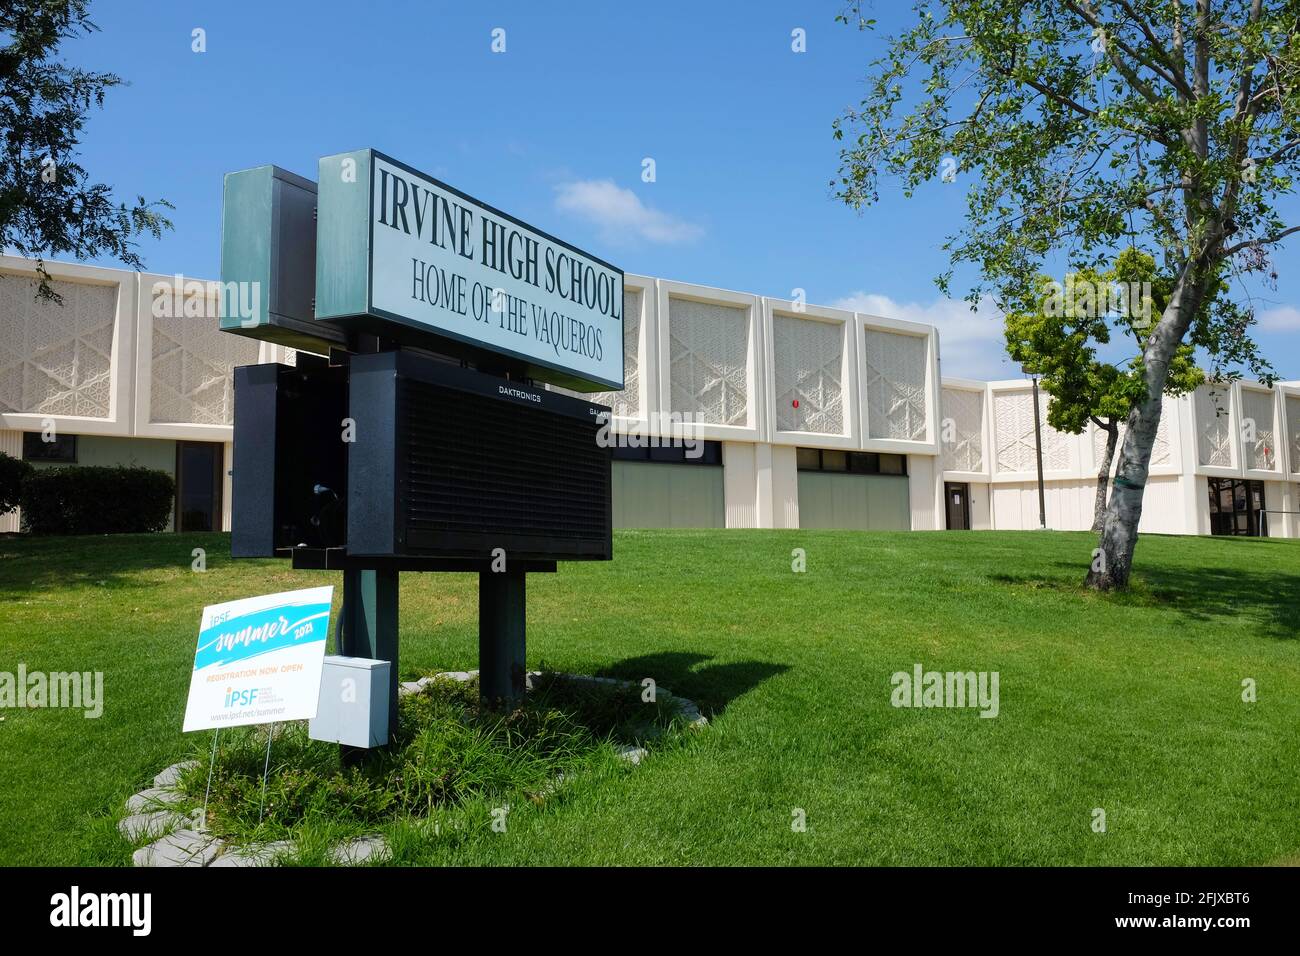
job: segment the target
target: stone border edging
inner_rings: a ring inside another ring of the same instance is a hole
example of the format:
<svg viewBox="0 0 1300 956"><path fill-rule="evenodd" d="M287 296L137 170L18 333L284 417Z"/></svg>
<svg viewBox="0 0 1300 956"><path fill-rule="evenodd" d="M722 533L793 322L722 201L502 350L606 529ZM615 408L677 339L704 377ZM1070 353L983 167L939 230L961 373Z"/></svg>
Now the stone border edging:
<svg viewBox="0 0 1300 956"><path fill-rule="evenodd" d="M287 840L236 847L206 833L197 809L187 816L175 808L184 800L177 786L181 773L198 765L197 760L174 763L154 776L153 785L129 797L125 804L126 814L118 823L119 832L131 843L150 841L133 852L132 861L135 867L238 867L271 865L293 852L294 842ZM368 835L342 842L329 851L333 861L341 865L356 865L385 858L390 850L382 835ZM686 718L689 729L700 730L709 724L693 701L673 695L668 689L656 687L656 696L676 703L679 715ZM421 692L431 682L440 678L466 682L478 675L478 670L442 672L398 685L399 696ZM639 689L638 682L605 677L559 673L559 677L571 682ZM620 746L617 756L637 766L650 752L636 743ZM533 670L526 676L527 689L532 690L534 680L543 674Z"/></svg>

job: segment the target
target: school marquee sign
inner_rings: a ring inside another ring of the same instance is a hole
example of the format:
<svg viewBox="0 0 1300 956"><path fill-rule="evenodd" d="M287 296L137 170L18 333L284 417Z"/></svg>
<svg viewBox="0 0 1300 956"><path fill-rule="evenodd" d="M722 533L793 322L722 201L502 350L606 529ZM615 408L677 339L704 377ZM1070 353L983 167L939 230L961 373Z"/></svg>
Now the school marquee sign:
<svg viewBox="0 0 1300 956"><path fill-rule="evenodd" d="M584 390L623 388L623 271L373 149L365 149L322 158L317 186L315 320L382 333L394 322L405 332L431 336L431 341L505 356L527 365L531 376Z"/></svg>

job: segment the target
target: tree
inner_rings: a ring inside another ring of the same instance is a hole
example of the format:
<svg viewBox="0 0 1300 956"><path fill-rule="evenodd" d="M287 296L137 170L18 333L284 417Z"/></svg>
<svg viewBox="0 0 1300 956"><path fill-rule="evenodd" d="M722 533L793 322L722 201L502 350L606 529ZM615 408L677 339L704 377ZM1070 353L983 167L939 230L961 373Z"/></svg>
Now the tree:
<svg viewBox="0 0 1300 956"><path fill-rule="evenodd" d="M906 196L936 176L965 182L967 207L963 227L943 244L951 263L937 281L946 293L957 265L971 263L979 274L966 296L974 304L987 294L1004 309L1022 301L1049 260L1063 264L1062 272L1101 268L1130 245L1150 254L1170 281L1167 300L1141 345L1140 368L1143 390L1127 416L1120 459L1088 585L1104 590L1128 585L1149 464L1170 369L1183 343L1206 350L1215 378L1228 377L1242 364L1267 383L1274 377L1248 334L1254 315L1250 298L1228 280L1253 272L1275 280L1268 253L1300 226L1285 223L1277 200L1292 189L1300 147L1300 7L1295 0L952 0L918 8L917 23L889 41L886 54L872 64L867 99L835 121L833 134L844 143L835 195L855 208L877 201L880 176L898 177ZM855 2L840 18L874 30Z"/></svg>
<svg viewBox="0 0 1300 956"><path fill-rule="evenodd" d="M1029 309L1009 311L1003 320L1008 355L1032 374L1039 375L1049 396L1047 422L1057 431L1081 435L1091 422L1108 436L1098 471L1093 530L1103 530L1112 466L1122 424L1144 393L1141 356L1153 312L1159 314L1167 304L1171 281L1157 276L1154 259L1137 249L1123 251L1112 268L1105 273L1089 270L1068 274L1064 285L1046 276L1039 277L1039 294ZM1195 364L1192 345L1184 343L1177 347L1164 388L1165 395L1178 395L1193 390L1204 381L1204 374ZM1134 338L1138 353L1123 368L1097 358L1097 347L1111 343L1113 323L1116 332Z"/></svg>
<svg viewBox="0 0 1300 956"><path fill-rule="evenodd" d="M97 31L87 12L87 0L6 0L0 12L0 102L0 242L20 254L37 260L40 297L58 300L43 261L46 255L68 254L80 260L108 253L135 270L143 267L132 238L146 232L157 238L171 224L158 210L172 207L166 201L148 202L141 195L133 207L114 203L109 185L92 182L86 170L76 162L76 150L89 110L102 106L107 91L123 82L116 74L87 71L56 60L61 41Z"/></svg>

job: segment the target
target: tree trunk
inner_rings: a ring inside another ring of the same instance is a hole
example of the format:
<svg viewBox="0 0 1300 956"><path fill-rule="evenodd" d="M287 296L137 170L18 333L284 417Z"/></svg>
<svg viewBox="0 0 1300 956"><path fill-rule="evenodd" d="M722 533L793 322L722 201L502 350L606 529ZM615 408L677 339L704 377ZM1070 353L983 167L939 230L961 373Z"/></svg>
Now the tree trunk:
<svg viewBox="0 0 1300 956"><path fill-rule="evenodd" d="M1098 422L1107 432L1106 444L1098 474L1092 531L1099 532L1103 530L1107 505L1111 469L1118 440L1118 422L1110 417L1105 423Z"/></svg>
<svg viewBox="0 0 1300 956"><path fill-rule="evenodd" d="M1170 362L1203 300L1211 258L1209 251L1203 251L1200 257L1186 263L1180 272L1167 305L1145 344L1143 360L1147 397L1129 411L1119 464L1106 510L1098 548L1094 553L1086 584L1093 589L1108 590L1128 587L1142 509L1143 493L1148 476L1149 464L1161 414L1162 398Z"/></svg>

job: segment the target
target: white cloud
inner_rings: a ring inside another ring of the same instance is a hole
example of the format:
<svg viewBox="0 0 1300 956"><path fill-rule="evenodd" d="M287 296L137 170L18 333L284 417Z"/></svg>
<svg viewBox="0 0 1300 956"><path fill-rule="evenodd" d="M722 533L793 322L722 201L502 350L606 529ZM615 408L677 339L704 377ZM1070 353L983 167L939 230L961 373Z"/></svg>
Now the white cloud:
<svg viewBox="0 0 1300 956"><path fill-rule="evenodd" d="M602 237L609 241L624 241L634 237L657 243L671 244L692 241L704 235L702 227L648 206L631 190L618 187L611 179L570 181L556 186L556 208L562 212L576 216L599 227Z"/></svg>
<svg viewBox="0 0 1300 956"><path fill-rule="evenodd" d="M1300 331L1300 309L1293 306L1281 306L1261 312L1258 317L1258 325L1262 330L1284 332Z"/></svg>
<svg viewBox="0 0 1300 956"><path fill-rule="evenodd" d="M1019 367L1006 356L1002 315L990 300L984 299L976 311L971 310L968 303L940 297L928 304L898 302L887 296L857 291L830 304L837 308L932 325L938 327L940 342L941 372L942 376L992 380L1020 377Z"/></svg>

